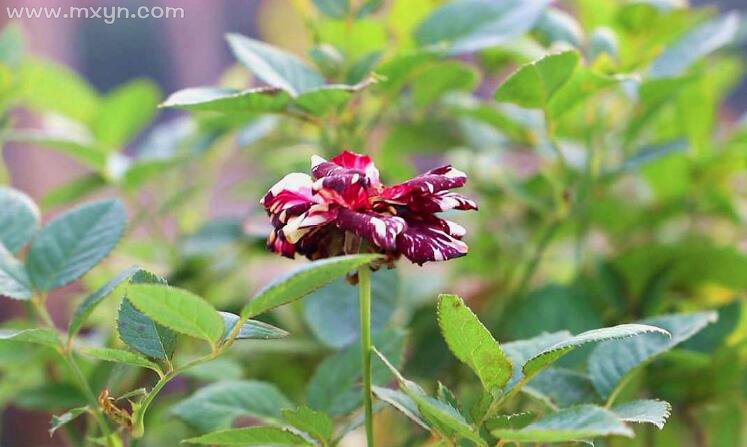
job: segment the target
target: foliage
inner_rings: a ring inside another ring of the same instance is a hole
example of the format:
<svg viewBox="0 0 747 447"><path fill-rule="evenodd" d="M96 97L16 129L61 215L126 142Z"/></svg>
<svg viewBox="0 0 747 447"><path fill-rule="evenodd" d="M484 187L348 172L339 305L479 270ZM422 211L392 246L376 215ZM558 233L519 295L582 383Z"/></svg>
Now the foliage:
<svg viewBox="0 0 747 447"><path fill-rule="evenodd" d="M36 201L11 186L0 187L0 289L4 304L25 304L27 313L0 328L0 404L51 412L50 434L74 445L305 445L336 446L362 425L361 380L356 269L383 262L378 256L355 254L296 264L269 256L263 244L269 228L257 201L277 177L306 168L310 154L327 157L346 149L372 154L389 185L444 159L470 174L469 192L481 209L459 221L468 229L469 255L444 265L373 272L373 375L377 445L423 446L582 443L615 446L731 446L744 444L747 260L743 249L747 120L725 119L724 101L743 73L743 62L732 50L744 42L744 21L737 14L686 8L673 1L380 1L318 0L294 2L312 36L305 56L237 33L226 38L240 68L228 69L219 86L186 88L165 97L150 80L135 80L103 94L70 69L24 52L24 32L13 23L0 32L0 137L3 144L25 144L66 154L86 170ZM241 201L242 209L216 218L211 203L217 195ZM75 295L65 332L49 303ZM215 195L219 178L238 170L249 172L240 182ZM21 108L39 118L30 129L13 119ZM158 104L185 111L167 120L158 114ZM0 164L0 181L10 185L17 175Z"/></svg>

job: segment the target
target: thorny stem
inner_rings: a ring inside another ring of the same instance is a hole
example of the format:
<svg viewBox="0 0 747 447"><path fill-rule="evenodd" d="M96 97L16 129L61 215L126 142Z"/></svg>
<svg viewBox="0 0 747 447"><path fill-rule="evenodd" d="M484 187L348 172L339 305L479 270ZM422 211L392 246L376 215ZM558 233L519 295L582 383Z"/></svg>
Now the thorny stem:
<svg viewBox="0 0 747 447"><path fill-rule="evenodd" d="M371 273L368 265L364 265L358 269L360 308L360 331L361 355L363 382L363 391L367 445L369 447L374 447L372 395L371 388L372 383L371 362Z"/></svg>
<svg viewBox="0 0 747 447"><path fill-rule="evenodd" d="M89 403L92 409L94 418L99 428L109 447L121 447L121 442L113 434L100 408L96 397L87 380L74 359L72 352L60 337L46 307L46 296L43 294L38 294L33 297L32 302L34 309L41 320L54 331L58 347L57 348L67 367L74 377Z"/></svg>

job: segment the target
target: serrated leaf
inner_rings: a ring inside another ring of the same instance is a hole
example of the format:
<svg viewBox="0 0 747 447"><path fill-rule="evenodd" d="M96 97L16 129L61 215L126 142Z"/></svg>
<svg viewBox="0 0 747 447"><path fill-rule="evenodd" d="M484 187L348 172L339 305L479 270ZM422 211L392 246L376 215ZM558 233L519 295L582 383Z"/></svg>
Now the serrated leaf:
<svg viewBox="0 0 747 447"><path fill-rule="evenodd" d="M654 326L638 324L625 324L612 327L587 331L567 339L561 341L545 349L541 352L529 359L524 365L522 369L525 376L530 378L569 352L579 347L589 343L601 342L607 340L625 338L646 334L658 334L660 337L667 338L671 335L665 330Z"/></svg>
<svg viewBox="0 0 747 447"><path fill-rule="evenodd" d="M127 299L139 310L156 322L177 332L193 337L206 340L214 346L223 336L225 327L223 319L210 304L200 297L185 290L159 284L133 284L127 288Z"/></svg>
<svg viewBox="0 0 747 447"><path fill-rule="evenodd" d="M141 356L132 352L124 350L111 348L84 348L80 350L83 355L110 362L122 363L134 366L150 369L156 372L160 375L162 374L160 367L156 364Z"/></svg>
<svg viewBox="0 0 747 447"><path fill-rule="evenodd" d="M232 51L237 59L258 78L273 87L281 88L294 97L306 91L320 87L325 84L324 78L305 62L296 56L266 43L233 33L226 36Z"/></svg>
<svg viewBox="0 0 747 447"><path fill-rule="evenodd" d="M617 415L620 419L627 422L642 423L649 423L654 425L659 429L663 429L664 425L671 414L671 406L668 402L656 400L637 400L616 405L611 408L611 411Z"/></svg>
<svg viewBox="0 0 747 447"><path fill-rule="evenodd" d="M384 363L398 380L401 390L416 404L422 418L426 421L428 426L442 434L446 439L462 438L470 440L479 446L486 447L487 443L480 437L478 432L467 422L457 409L446 403L429 396L415 383L404 378L399 372L378 349L374 348L374 352Z"/></svg>
<svg viewBox="0 0 747 447"><path fill-rule="evenodd" d="M359 338L359 308L358 289L343 278L340 278L311 293L303 301L305 319L314 335L325 344L334 348L339 349L354 343ZM389 323L394 313L400 298L401 286L400 276L396 269L381 269L372 273L372 320L371 327L374 334L381 332Z"/></svg>
<svg viewBox="0 0 747 447"><path fill-rule="evenodd" d="M200 87L181 90L171 94L160 106L198 111L207 111L228 113L235 112L261 113L276 112L283 110L290 101L290 94L278 88L270 87L253 88L245 90L240 90L218 87Z"/></svg>
<svg viewBox="0 0 747 447"><path fill-rule="evenodd" d="M285 420L294 427L310 435L321 442L326 445L331 438L333 433L333 422L331 418L324 413L316 411L304 406L302 406L292 410L288 409L282 410L282 415Z"/></svg>
<svg viewBox="0 0 747 447"><path fill-rule="evenodd" d="M361 353L359 344L354 344L344 350L328 357L319 365L308 383L307 392L307 400L310 407L334 416L350 413L362 403L362 394L360 384L362 377L360 366ZM373 336L373 344L399 365L404 354L405 342L405 334L401 331L389 330ZM374 384L380 385L389 381L391 377L386 367L374 358L372 362L372 380Z"/></svg>
<svg viewBox="0 0 747 447"><path fill-rule="evenodd" d="M659 327L671 333L671 338L662 337L656 334L648 334L628 339L607 341L598 345L591 353L588 360L588 370L597 391L603 398L607 398L627 374L642 363L656 356L673 348L682 342L688 339L717 319L717 315L714 311L689 314L674 314L641 321L640 323Z"/></svg>
<svg viewBox="0 0 747 447"><path fill-rule="evenodd" d="M71 319L68 330L68 336L71 337L75 336L82 326L85 321L99 304L116 289L119 285L128 280L141 269L137 266L133 266L121 272L114 278L105 284L100 288L86 297L84 301L79 304L74 313Z"/></svg>
<svg viewBox="0 0 747 447"><path fill-rule="evenodd" d="M32 243L26 261L26 267L32 283L37 290L46 291L63 286L79 278L95 266L110 253L123 234L126 222L126 212L120 200L104 200L86 204L75 208L56 218L41 230Z"/></svg>
<svg viewBox="0 0 747 447"><path fill-rule="evenodd" d="M438 321L443 337L451 350L457 358L466 364L477 374L486 390L491 391L495 388L503 388L508 382L512 374L512 365L510 360L490 333L482 324L477 317L465 304L461 298L455 295L440 295L438 303Z"/></svg>
<svg viewBox="0 0 747 447"><path fill-rule="evenodd" d="M496 92L495 99L501 102L510 102L526 108L545 108L553 97L565 83L569 81L579 63L580 57L577 51L565 51L565 52L549 55L521 67L506 79Z"/></svg>
<svg viewBox="0 0 747 447"><path fill-rule="evenodd" d="M58 342L56 334L54 330L47 328L35 328L33 329L16 330L10 329L0 329L0 341L8 341L21 342L44 345L45 346L56 348L58 347Z"/></svg>
<svg viewBox="0 0 747 447"><path fill-rule="evenodd" d="M739 13L733 12L712 20L701 25L689 32L673 45L667 48L653 63L649 74L651 78L672 77L680 75L686 71L688 67L701 58L715 51L733 41L737 34L739 26Z"/></svg>
<svg viewBox="0 0 747 447"><path fill-rule="evenodd" d="M258 292L255 296L242 310L241 315L246 317L256 316L276 307L284 305L299 299L316 289L352 271L377 259L379 255L350 255L346 256L335 257L309 263L292 271L271 283Z"/></svg>
<svg viewBox="0 0 747 447"><path fill-rule="evenodd" d="M561 410L547 415L519 430L505 429L491 430L492 434L503 441L532 442L542 443L547 442L562 442L579 441L599 437L615 435L629 437L633 437L633 431L617 418L615 414L601 407L590 405L582 405Z"/></svg>
<svg viewBox="0 0 747 447"><path fill-rule="evenodd" d="M125 297L120 306L117 322L117 327L120 338L131 348L149 357L160 359L167 359L172 357L176 346L177 334L172 330L160 325L138 310ZM129 282L136 284L143 283L160 284L166 284L166 280L146 270L140 270L133 275Z"/></svg>
<svg viewBox="0 0 747 447"><path fill-rule="evenodd" d="M249 427L245 428L232 429L215 432L182 441L183 443L187 443L205 445L228 446L308 446L313 445L302 437L287 430L275 427Z"/></svg>
<svg viewBox="0 0 747 447"><path fill-rule="evenodd" d="M289 335L287 331L257 320L247 320L240 329L236 339L260 339L264 340L285 338ZM225 329L224 337L228 337L234 328L236 324L240 319L240 316L227 312L218 312L224 321Z"/></svg>
<svg viewBox="0 0 747 447"><path fill-rule="evenodd" d="M32 296L32 289L30 280L23 264L9 253L1 243L0 246L0 296L3 296L19 300L29 300Z"/></svg>
<svg viewBox="0 0 747 447"><path fill-rule="evenodd" d="M172 408L171 412L191 425L202 431L216 430L230 427L235 419L239 417L250 417L269 422L279 422L281 417L281 410L294 407L291 403L273 384L257 381L223 381L204 387Z"/></svg>
<svg viewBox="0 0 747 447"><path fill-rule="evenodd" d="M504 415L500 415L490 418L485 421L485 426L488 430L501 429L519 429L523 428L532 422L537 417L534 413L530 411L529 411Z"/></svg>
<svg viewBox="0 0 747 447"><path fill-rule="evenodd" d="M39 229L40 215L38 208L31 198L19 191L5 186L0 186L0 209L3 211L0 214L0 244L4 245L10 253L15 253L27 243Z"/></svg>
<svg viewBox="0 0 747 447"><path fill-rule="evenodd" d="M49 430L50 437L54 435L57 430L68 423L74 420L78 417L89 411L89 409L86 405L86 407L82 407L74 408L60 415L53 415L50 422L51 426Z"/></svg>
<svg viewBox="0 0 747 447"><path fill-rule="evenodd" d="M416 403L406 394L400 391L394 390L388 388L373 386L372 391L375 396L389 404L409 418L425 430L430 431L432 430L425 421L419 411Z"/></svg>
<svg viewBox="0 0 747 447"><path fill-rule="evenodd" d="M571 337L571 333L567 331L560 331L552 333L543 333L533 338L505 343L502 346L504 352L508 355L512 362L513 366L513 375L506 389L511 389L520 381L523 376L522 367L527 361L551 346Z"/></svg>
<svg viewBox="0 0 747 447"><path fill-rule="evenodd" d="M421 23L415 32L415 38L420 45L444 45L453 54L461 54L497 46L525 33L532 28L549 3L549 0L507 0L500 2L491 2L479 0L456 0L448 3L437 9Z"/></svg>

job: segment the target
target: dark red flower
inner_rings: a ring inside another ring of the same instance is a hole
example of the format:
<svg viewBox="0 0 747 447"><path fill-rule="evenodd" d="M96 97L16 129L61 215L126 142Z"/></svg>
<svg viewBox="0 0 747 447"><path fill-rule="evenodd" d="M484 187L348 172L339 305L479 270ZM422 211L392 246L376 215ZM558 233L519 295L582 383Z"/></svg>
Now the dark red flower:
<svg viewBox="0 0 747 447"><path fill-rule="evenodd" d="M370 157L346 151L328 161L316 156L312 157L312 176L300 173L290 173L272 187L261 201L272 220L274 229L268 239L268 248L279 254L292 258L299 252L311 260L357 252L373 252L385 254L394 259L402 255L419 264L431 261L441 261L466 255L469 247L461 240L465 233L464 227L439 217L435 213L456 209L461 210L477 209L477 203L466 197L448 190L465 185L467 177L464 173L449 166L440 167L400 184L387 187L380 182L379 173Z"/></svg>

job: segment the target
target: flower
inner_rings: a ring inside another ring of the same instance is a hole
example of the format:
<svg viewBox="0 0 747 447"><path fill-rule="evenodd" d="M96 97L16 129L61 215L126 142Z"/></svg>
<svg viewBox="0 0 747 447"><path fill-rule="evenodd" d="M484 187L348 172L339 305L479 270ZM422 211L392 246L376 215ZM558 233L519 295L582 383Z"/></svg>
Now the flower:
<svg viewBox="0 0 747 447"><path fill-rule="evenodd" d="M477 210L477 204L467 197L448 191L466 184L466 174L448 165L434 169L398 185L387 187L381 183L378 170L369 156L346 151L328 161L318 156L312 156L311 176L301 173L288 174L271 188L260 202L265 207L274 228L268 239L267 245L270 250L292 259L297 252L313 260L349 253L366 252L383 253L393 261L401 255L420 265L430 261L442 261L466 255L469 247L461 240L467 231L460 225L437 216L436 213L451 210Z"/></svg>

